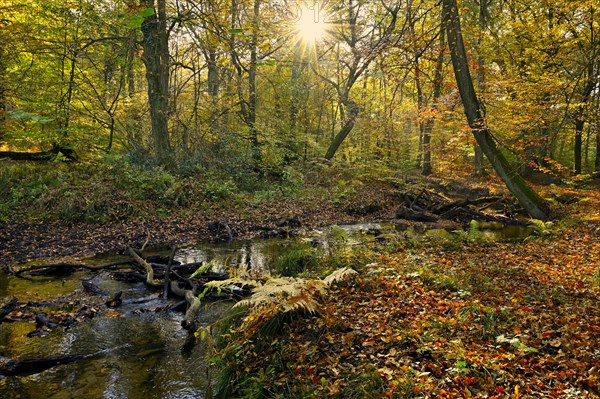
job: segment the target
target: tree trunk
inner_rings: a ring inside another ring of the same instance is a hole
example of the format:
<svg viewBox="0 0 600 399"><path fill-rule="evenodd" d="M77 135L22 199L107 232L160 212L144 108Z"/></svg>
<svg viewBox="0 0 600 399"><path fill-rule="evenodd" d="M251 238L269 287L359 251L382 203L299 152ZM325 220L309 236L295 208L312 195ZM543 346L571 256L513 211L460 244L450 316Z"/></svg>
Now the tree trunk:
<svg viewBox="0 0 600 399"><path fill-rule="evenodd" d="M595 168L595 172L600 172L600 130L596 132L596 149Z"/></svg>
<svg viewBox="0 0 600 399"><path fill-rule="evenodd" d="M442 23L440 28L439 51L436 63L434 75L432 105L434 110L437 110L439 106L439 100L441 96L442 82L443 78L442 74L443 68L444 52L446 44L445 41L445 31ZM435 118L431 116L426 119L422 134L423 159L421 173L424 175L428 175L432 173L431 152L431 147L430 143L431 139L431 134Z"/></svg>
<svg viewBox="0 0 600 399"><path fill-rule="evenodd" d="M574 174L577 175L581 174L582 170L582 140L585 123L584 115L586 106L596 85L597 76L594 71L600 69L600 62L599 60L597 68L593 60L589 62L586 73L587 73L587 80L582 93L581 94L580 102L575 110L573 119L575 124L574 162Z"/></svg>
<svg viewBox="0 0 600 399"><path fill-rule="evenodd" d="M533 218L544 220L549 218L549 210L546 204L530 187L510 164L496 145L495 141L483 118L483 113L475 92L469 69L468 62L462 36L456 0L443 0L443 9L444 19L456 81L468 122L477 142L499 176L503 180L507 187L529 214Z"/></svg>
<svg viewBox="0 0 600 399"><path fill-rule="evenodd" d="M584 126L584 122L583 118L579 117L575 123L575 131L574 154L574 175L580 175L582 171L582 139Z"/></svg>
<svg viewBox="0 0 600 399"><path fill-rule="evenodd" d="M257 57L258 35L260 19L260 0L254 0L252 27L252 35L250 53L250 64L248 74L249 89L248 106L248 118L247 123L250 130L250 139L253 163L255 168L260 168L261 156L260 146L258 138L258 132L256 124L257 120L257 101L258 103L256 84L257 65L258 59Z"/></svg>
<svg viewBox="0 0 600 399"><path fill-rule="evenodd" d="M481 92L485 86L485 59L481 50L483 39L483 33L485 29L485 20L487 12L487 7L490 0L479 0L479 12L478 19L479 35L477 41L477 51L478 55L477 64L478 68L477 73L478 90ZM485 174L483 162L483 153L480 146L476 142L474 146L475 158L474 160L475 176L481 176Z"/></svg>
<svg viewBox="0 0 600 399"><path fill-rule="evenodd" d="M170 147L168 125L169 69L169 59L168 38L166 22L165 0L157 0L157 7L155 7L155 0L145 0L145 6L155 9L155 13L144 18L141 28L143 35L143 52L142 59L146 67L146 73L148 89L148 96L154 143L155 156L161 164L167 163L170 156Z"/></svg>
<svg viewBox="0 0 600 399"><path fill-rule="evenodd" d="M4 47L3 38L0 37L0 140L2 139L4 132L4 128L3 123L6 119L7 103L7 94L6 82L7 84L6 73L8 68L7 65L8 65L7 58L8 54Z"/></svg>
<svg viewBox="0 0 600 399"><path fill-rule="evenodd" d="M127 94L129 98L132 98L135 92L135 68L134 63L136 48L136 30L131 30L129 37L125 40L127 40L126 60L127 80Z"/></svg>
<svg viewBox="0 0 600 399"><path fill-rule="evenodd" d="M346 117L342 126L333 139L327 152L325 156L326 160L331 160L344 140L352 130L356 122L359 112L359 106L354 101L347 99L345 102L346 111L345 115Z"/></svg>

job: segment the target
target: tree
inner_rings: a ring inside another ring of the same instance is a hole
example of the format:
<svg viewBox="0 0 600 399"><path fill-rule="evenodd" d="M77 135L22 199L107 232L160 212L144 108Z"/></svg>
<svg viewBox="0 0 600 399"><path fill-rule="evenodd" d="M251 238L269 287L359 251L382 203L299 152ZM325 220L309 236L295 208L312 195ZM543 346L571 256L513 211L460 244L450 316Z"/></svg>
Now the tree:
<svg viewBox="0 0 600 399"><path fill-rule="evenodd" d="M166 10L165 0L156 0L156 7L155 0L145 0L143 4L147 8L143 13L144 19L141 25L141 30L143 34L143 52L142 59L146 67L147 87L155 155L159 163L167 163L170 157L171 150L170 146L168 122L169 116L169 75L170 67Z"/></svg>
<svg viewBox="0 0 600 399"><path fill-rule="evenodd" d="M445 25L456 81L468 123L477 142L499 176L503 180L507 187L520 203L532 217L542 220L548 219L550 211L544 202L523 179L511 165L502 153L484 120L480 102L476 96L470 73L467 57L463 41L457 4L456 0L443 0L442 4Z"/></svg>
<svg viewBox="0 0 600 399"><path fill-rule="evenodd" d="M477 85L480 92L484 90L485 84L485 59L482 48L488 10L491 0L479 0L478 3L479 7L478 12L478 36L476 44L478 56L477 61ZM475 175L480 176L485 173L483 162L483 154L480 146L476 142L474 146L475 156L475 160L474 164L475 168Z"/></svg>
<svg viewBox="0 0 600 399"><path fill-rule="evenodd" d="M370 7L368 2L361 0L349 0L347 4L341 4L339 19L339 26L334 38L338 43L329 46L330 49L336 48L345 50L343 54L338 54L336 62L340 65L341 76L332 79L321 73L313 65L313 71L332 86L337 93L340 107L341 127L335 135L325 155L326 160L333 158L339 147L355 126L360 110L360 106L351 96L351 91L356 82L360 79L373 61L382 54L393 42L393 38L399 34L395 30L400 3L390 6L383 5L383 8ZM378 13L378 19L371 13Z"/></svg>

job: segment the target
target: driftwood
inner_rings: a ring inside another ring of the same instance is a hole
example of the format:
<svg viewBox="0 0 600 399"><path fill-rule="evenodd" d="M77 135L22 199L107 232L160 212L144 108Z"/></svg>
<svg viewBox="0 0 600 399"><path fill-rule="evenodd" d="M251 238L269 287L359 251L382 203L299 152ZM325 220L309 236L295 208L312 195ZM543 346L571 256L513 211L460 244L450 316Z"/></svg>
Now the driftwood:
<svg viewBox="0 0 600 399"><path fill-rule="evenodd" d="M43 314L39 314L35 316L36 327L39 328L46 327L50 328L54 328L58 326L58 324L54 323Z"/></svg>
<svg viewBox="0 0 600 399"><path fill-rule="evenodd" d="M186 309L182 325L187 329L193 330L197 328L198 315L201 310L201 300L196 296L208 281L228 279L227 273L205 272L190 278L204 263L200 262L181 264L174 260L176 248L172 249L168 258L155 256L144 257L141 251L128 245L125 248L125 252L130 258L122 260L99 265L92 265L82 262L62 262L32 266L18 270L12 271L13 275L24 277L28 275L55 275L72 272L78 269L84 269L98 271L124 265L133 270L112 271L112 276L116 279L130 281L143 281L148 287L162 290L161 298L165 299L171 294L185 299ZM94 284L91 279L83 279L82 284L84 290L90 294L107 297L106 306L110 308L119 306L123 303L122 292L117 292L109 300L109 294ZM38 315L38 329L30 334L46 334L48 327L53 327L52 323L42 315Z"/></svg>
<svg viewBox="0 0 600 399"><path fill-rule="evenodd" d="M110 295L109 294L103 290L98 287L89 280L82 280L82 286L84 287L85 291L93 295L106 296Z"/></svg>
<svg viewBox="0 0 600 399"><path fill-rule="evenodd" d="M197 323L198 316L201 309L201 300L195 294L193 289L191 290L184 289L180 287L177 281L173 281L170 288L172 292L181 297L185 298L187 305L186 311L182 323L183 328L193 331L196 330L198 326Z"/></svg>
<svg viewBox="0 0 600 399"><path fill-rule="evenodd" d="M0 375L5 376L28 375L35 374L46 370L56 366L66 364L85 359L109 353L128 345L122 345L117 347L98 351L90 353L80 354L60 355L41 358L31 358L19 360L0 358Z"/></svg>
<svg viewBox="0 0 600 399"><path fill-rule="evenodd" d="M438 206L434 209L434 213L438 214L442 214L454 208L463 208L470 205L478 205L486 203L488 204L498 202L504 200L504 197L498 196L489 196L473 199L466 199L452 202Z"/></svg>
<svg viewBox="0 0 600 399"><path fill-rule="evenodd" d="M174 257L176 252L176 247L173 247L167 263L167 264L164 277L163 292L163 299L167 299L169 294L170 278L171 267L172 267L174 261Z"/></svg>
<svg viewBox="0 0 600 399"><path fill-rule="evenodd" d="M128 252L136 262L140 267L141 265L142 270L146 275L146 284L152 287L163 287L163 281L158 280L154 278L154 271L151 265L145 260L131 247L127 245L127 250Z"/></svg>

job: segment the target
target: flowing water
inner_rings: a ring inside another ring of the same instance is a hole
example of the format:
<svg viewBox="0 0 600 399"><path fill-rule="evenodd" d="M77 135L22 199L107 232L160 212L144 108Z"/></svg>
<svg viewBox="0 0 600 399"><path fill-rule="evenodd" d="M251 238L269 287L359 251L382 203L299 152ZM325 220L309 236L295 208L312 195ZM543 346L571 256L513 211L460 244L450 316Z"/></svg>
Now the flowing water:
<svg viewBox="0 0 600 399"><path fill-rule="evenodd" d="M95 276L90 272L80 271L61 278L37 277L25 280L0 273L0 298L15 296L22 302L36 301L41 302L55 298L68 302L60 305L62 310L75 310L83 304L72 297L72 293L82 291L81 280L90 278L101 289L111 294L123 290L123 304L115 310L110 310L96 317L79 322L66 329L59 327L52 329L47 335L27 337L36 327L34 322L20 321L0 324L0 351L5 358L19 359L78 353L87 353L110 348L118 348L108 353L60 366L32 375L0 378L0 399L70 398L143 399L166 398L204 398L211 380L205 358L206 349L203 342L196 343L193 336L181 328L182 313L165 311L175 300L163 301L157 293L148 291L143 283L126 283L113 280L104 272ZM326 253L336 242L336 235L343 235L345 244L357 243L394 227L375 224L362 224L342 227L321 232L317 231L302 239L280 239L245 241L237 241L227 244L206 244L180 249L175 259L183 263L215 260L213 270L223 272L229 268L244 266L261 273L269 273L273 263L291 245L300 241L320 247ZM229 302L207 303L202 314L201 324L208 325L226 316L233 305ZM531 231L509 227L509 238L520 238ZM56 305L38 307L40 313L51 313ZM111 260L112 255L95 260L101 262ZM502 229L492 231L496 235L502 233Z"/></svg>
<svg viewBox="0 0 600 399"><path fill-rule="evenodd" d="M148 291L143 283L128 283L111 280L106 272L95 275L84 270L62 277L38 277L23 279L0 273L0 298L16 296L20 302L60 302L60 310L75 310L83 305L71 294L82 290L81 280L92 278L92 282L110 295L123 290L123 304L97 317L79 322L67 329L60 327L52 329L47 335L26 337L36 329L35 322L21 321L0 323L0 351L5 358L15 359L43 357L65 354L88 353L111 348L119 348L108 353L60 366L29 376L0 377L0 399L72 398L141 399L166 398L203 398L210 383L209 371L205 359L205 347L203 342L195 343L195 337L181 328L182 313L163 310L177 300L163 301L156 292ZM183 263L215 260L213 270L223 272L230 267L246 266L261 273L268 273L273 260L296 240L271 239L273 240L235 241L229 244L205 244L179 250L175 259ZM200 324L211 324L229 314L232 302L207 302L201 315ZM34 312L49 314L56 310L57 305L50 304L36 308ZM92 260L101 263L114 260L115 255L107 254Z"/></svg>

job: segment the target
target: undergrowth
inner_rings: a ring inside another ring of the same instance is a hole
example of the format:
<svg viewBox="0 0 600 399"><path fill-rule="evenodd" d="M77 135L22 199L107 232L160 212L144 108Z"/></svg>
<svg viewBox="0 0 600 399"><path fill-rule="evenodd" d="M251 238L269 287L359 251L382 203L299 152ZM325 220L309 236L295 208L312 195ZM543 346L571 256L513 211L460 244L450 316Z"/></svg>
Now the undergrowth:
<svg viewBox="0 0 600 399"><path fill-rule="evenodd" d="M101 160L74 163L52 162L42 163L0 160L0 220L9 220L16 216L23 220L48 220L81 221L100 223L125 220L136 217L162 215L194 209L207 209L230 208L232 203L255 206L266 200L305 196L313 192L319 195L324 195L318 187L304 181L304 175L289 166L278 176L262 177L251 171L240 175L198 166L194 169L184 163L185 168L171 170L157 165L131 162L127 157L111 156Z"/></svg>

